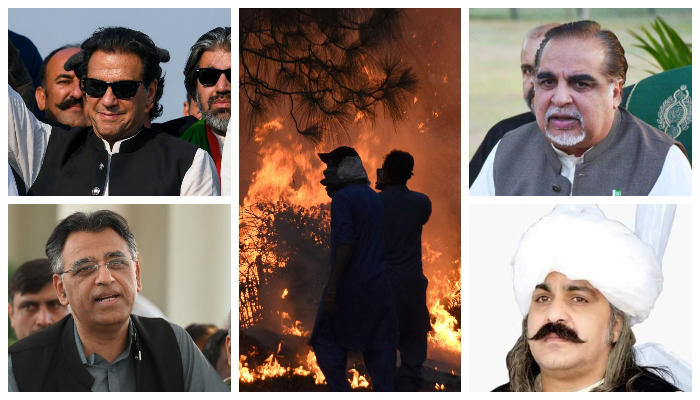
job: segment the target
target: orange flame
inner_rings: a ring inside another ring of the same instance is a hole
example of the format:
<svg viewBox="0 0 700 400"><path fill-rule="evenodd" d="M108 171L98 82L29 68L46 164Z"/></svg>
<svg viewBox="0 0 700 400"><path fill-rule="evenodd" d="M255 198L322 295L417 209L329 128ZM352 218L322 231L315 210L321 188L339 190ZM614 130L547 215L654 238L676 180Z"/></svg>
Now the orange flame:
<svg viewBox="0 0 700 400"><path fill-rule="evenodd" d="M351 385L351 388L355 389L358 388L366 388L369 386L369 382L367 380L364 376L360 375L358 371L354 369L350 369L349 372L351 372L353 375L352 379L348 379Z"/></svg>
<svg viewBox="0 0 700 400"><path fill-rule="evenodd" d="M282 320L282 328L283 334L288 334L296 336L305 337L310 335L310 332L303 330L301 325L301 321L296 320L293 325L289 326L285 323L286 319L291 321L291 318L287 312L281 312Z"/></svg>
<svg viewBox="0 0 700 400"><path fill-rule="evenodd" d="M281 297L282 299L286 299L285 298L288 294L288 290L289 289L285 288Z"/></svg>

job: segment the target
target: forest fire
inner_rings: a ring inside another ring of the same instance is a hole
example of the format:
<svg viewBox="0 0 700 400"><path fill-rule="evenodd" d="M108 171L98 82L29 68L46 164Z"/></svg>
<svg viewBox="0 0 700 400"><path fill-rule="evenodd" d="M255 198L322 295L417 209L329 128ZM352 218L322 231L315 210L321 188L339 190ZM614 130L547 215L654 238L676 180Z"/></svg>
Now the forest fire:
<svg viewBox="0 0 700 400"><path fill-rule="evenodd" d="M258 124L250 138L241 137L241 172L239 246L239 314L241 335L248 341L241 342L239 360L239 383L251 385L261 381L307 379L318 387L326 387L325 379L308 344L324 284L330 271L330 199L320 183L325 167L316 154L341 145L331 141L316 147L301 138L294 128L293 117L280 113ZM459 375L461 352L461 284L459 170L459 67L455 70L433 71L434 66L423 67L427 91L411 97L414 109L409 112L410 127L398 134L386 121L368 125L369 117L360 111L347 121L357 133L346 136L343 145L353 146L360 155L371 180L375 178L374 171L381 166L384 155L394 148L410 151L416 161L415 175L409 182L410 189L426 193L433 202L433 213L423 232L423 270L429 280L427 303L431 319L427 368L454 376ZM353 389L368 390L372 386L364 365L351 357L346 376ZM431 380L427 390L447 390L444 382ZM456 97L445 96L446 91L456 89ZM449 71L451 86L436 87L445 83ZM418 51L435 52L435 47L425 48ZM364 67L363 72L369 76L370 70ZM433 39L423 38L429 45ZM442 100L436 101L439 92Z"/></svg>
<svg viewBox="0 0 700 400"><path fill-rule="evenodd" d="M268 287L284 269L288 269L296 256L295 251L308 251L327 241L322 237L328 235L329 217L327 206L329 199L318 181L322 175L323 166L316 159L316 150L303 147L301 143L289 146L295 141L291 133L275 132L276 141L261 139L273 129L277 131L284 119L278 118L274 123L261 126L255 140L265 144L260 151L260 169L255 171L241 210L240 284L248 290L251 282L257 282L247 296L241 295L241 329L251 328L264 318L266 305L279 316L279 334L308 338L313 321L312 316L315 309L307 310L306 318L300 317L294 306L295 292L294 282L278 282L284 289L277 289L274 301L263 292L275 290L276 285ZM461 330L459 326L459 311L461 303L460 290L460 259L448 261L446 252L435 250L444 248L438 237L424 235L423 256L425 274L431 277L428 298L432 330L429 334L429 354L452 354L452 366L458 368L461 349ZM253 369L244 362L243 354L239 364L240 381L246 383L287 375L306 376L313 375L315 384L325 384L325 380L315 361L314 351L308 350L307 357L284 368L272 354L262 364ZM381 165L382 154L377 151L377 137L365 132L358 136L358 141L354 145L363 158L367 170L372 171ZM309 233L306 246L291 249L287 246L293 231L282 233L273 229L286 223L302 232L306 221L314 221L313 226L324 227L324 231ZM352 388L367 388L370 384L367 378L354 368L347 370ZM328 261L324 260L316 268L324 268ZM269 305L260 299L269 299ZM316 295L320 298L320 288ZM441 387L436 383L436 391Z"/></svg>

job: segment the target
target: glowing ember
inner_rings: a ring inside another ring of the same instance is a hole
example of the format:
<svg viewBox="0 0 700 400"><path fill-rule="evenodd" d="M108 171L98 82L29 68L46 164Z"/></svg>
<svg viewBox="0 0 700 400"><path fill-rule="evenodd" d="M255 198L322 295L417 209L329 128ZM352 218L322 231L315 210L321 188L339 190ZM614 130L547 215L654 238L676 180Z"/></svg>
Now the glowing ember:
<svg viewBox="0 0 700 400"><path fill-rule="evenodd" d="M440 384L436 383L435 385L435 389L439 391L442 390L444 390L444 384Z"/></svg>
<svg viewBox="0 0 700 400"><path fill-rule="evenodd" d="M301 325L301 321L296 320L293 325L289 326L284 322L288 320L291 321L291 318L287 312L281 312L282 320L282 334L288 334L296 336L305 337L310 335L310 331L304 331Z"/></svg>
<svg viewBox="0 0 700 400"><path fill-rule="evenodd" d="M239 365L240 381L248 383L252 382L256 379L253 373L249 370L248 365L245 361L248 357L244 355L240 355L239 361Z"/></svg>
<svg viewBox="0 0 700 400"><path fill-rule="evenodd" d="M306 358L306 362L310 372L314 374L315 382L317 385L322 384L326 384L325 377L317 363L316 357L314 352L310 350Z"/></svg>
<svg viewBox="0 0 700 400"><path fill-rule="evenodd" d="M349 372L351 372L353 375L352 379L348 379L351 385L351 388L355 389L358 388L366 388L369 386L369 382L367 380L364 376L360 375L358 371L354 369L350 369Z"/></svg>
<svg viewBox="0 0 700 400"><path fill-rule="evenodd" d="M255 369L260 379L264 380L267 378L281 377L289 373L290 369L289 367L282 367L272 354L266 359L264 364Z"/></svg>
<svg viewBox="0 0 700 400"><path fill-rule="evenodd" d="M281 297L282 299L286 299L285 298L288 294L288 290L289 289L285 288Z"/></svg>

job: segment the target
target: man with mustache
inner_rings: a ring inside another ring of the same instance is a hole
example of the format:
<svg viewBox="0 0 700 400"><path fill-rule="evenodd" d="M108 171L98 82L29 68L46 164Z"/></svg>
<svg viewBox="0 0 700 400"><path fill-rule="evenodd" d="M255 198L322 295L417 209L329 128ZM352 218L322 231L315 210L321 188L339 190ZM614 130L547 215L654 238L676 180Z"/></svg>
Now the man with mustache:
<svg viewBox="0 0 700 400"><path fill-rule="evenodd" d="M663 279L660 263L652 246L643 242L621 223L607 219L596 206L557 206L523 234L512 262L515 297L523 317L522 334L506 358L510 381L494 390L503 391L679 391L671 382L674 378L666 368L646 367L639 364L639 356L634 350L635 339L631 326L647 318L661 290ZM583 247L596 250L585 252L576 251ZM645 238L655 237L648 229ZM638 215L637 224L643 226L642 220Z"/></svg>
<svg viewBox="0 0 700 400"><path fill-rule="evenodd" d="M23 105L15 92L8 88L9 99L8 162L24 181L29 195L219 195L219 182L213 161L205 151L171 136L144 126L147 115L160 113L163 107L158 102L165 82L160 64L170 59L169 52L159 48L145 33L122 27L98 28L81 46L81 50L70 57L63 66L66 71L74 71L81 82L83 103L90 126L68 130L42 123L35 118Z"/></svg>
<svg viewBox="0 0 700 400"><path fill-rule="evenodd" d="M186 88L189 96L195 99L203 119L190 126L183 134L181 139L194 143L209 153L213 159L220 177L221 177L221 163L226 133L231 113L231 27L218 27L202 35L192 47L184 71Z"/></svg>
<svg viewBox="0 0 700 400"><path fill-rule="evenodd" d="M550 23L535 27L527 33L522 45L520 59L521 57L521 63L520 67L522 80L523 98L529 111L506 119L499 122L488 131L483 140L469 162L469 186L473 184L489 154L506 133L528 123L535 121L535 117L532 102L534 97L533 78L535 59L536 52L544 38L545 33L550 29L559 25L558 23Z"/></svg>
<svg viewBox="0 0 700 400"><path fill-rule="evenodd" d="M469 193L473 195L626 195L691 195L691 172L690 165L681 148L668 136L635 117L619 106L627 69L624 50L614 34L592 21L579 21L561 25L548 31L536 55L534 78L534 109L536 120L506 134L490 154Z"/></svg>
<svg viewBox="0 0 700 400"><path fill-rule="evenodd" d="M80 51L80 45L73 44L63 46L53 51L45 58L40 71L41 86L37 87L35 93L38 108L44 112L48 122L55 121L70 127L77 127L89 125L85 117L83 106L83 96L79 81L74 72L65 70L64 65L69 58Z"/></svg>
<svg viewBox="0 0 700 400"><path fill-rule="evenodd" d="M227 391L227 387L199 350L183 328L160 318L146 318L132 314L137 295L142 287L140 266L135 238L124 218L113 211L101 210L88 213L75 212L58 223L48 240L45 249L52 268L55 293L63 306L71 306L72 313L49 327L13 344L9 349L9 391L107 391L111 392L136 391Z"/></svg>

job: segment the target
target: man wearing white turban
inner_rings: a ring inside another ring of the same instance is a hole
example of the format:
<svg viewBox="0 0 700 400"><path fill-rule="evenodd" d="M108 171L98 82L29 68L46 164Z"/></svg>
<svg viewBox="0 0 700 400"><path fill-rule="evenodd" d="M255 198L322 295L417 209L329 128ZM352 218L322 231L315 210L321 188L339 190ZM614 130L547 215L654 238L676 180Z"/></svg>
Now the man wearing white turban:
<svg viewBox="0 0 700 400"><path fill-rule="evenodd" d="M524 318L522 334L506 358L510 381L494 391L679 391L677 387L662 378L664 374L671 380L670 373L663 368L640 366L633 349L635 339L631 326L646 319L662 289L663 279L658 249L652 248L621 223L607 219L596 206L559 206L531 227L522 237L512 262L516 302Z"/></svg>

